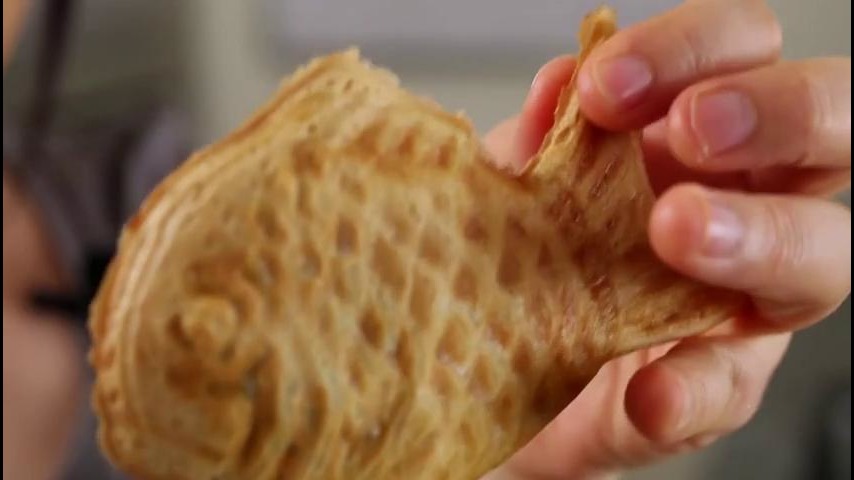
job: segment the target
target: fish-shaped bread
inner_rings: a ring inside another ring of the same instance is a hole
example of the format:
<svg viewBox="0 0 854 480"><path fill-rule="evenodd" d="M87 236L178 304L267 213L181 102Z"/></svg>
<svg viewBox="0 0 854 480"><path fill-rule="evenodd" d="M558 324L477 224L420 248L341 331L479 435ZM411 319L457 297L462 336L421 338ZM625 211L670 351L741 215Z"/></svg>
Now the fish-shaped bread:
<svg viewBox="0 0 854 480"><path fill-rule="evenodd" d="M645 174L637 133L609 133L587 122L580 114L573 80L563 89L551 132L525 172L512 174L493 167L470 122L402 89L393 75L362 60L354 49L314 60L286 80L269 103L233 134L193 155L154 190L122 232L118 250L91 309L92 361L97 374L94 395L101 447L120 468L139 479L201 480L272 479L474 479L500 464L535 435L578 394L606 361L627 352L702 332L733 315L743 302L740 295L703 286L676 274L656 259L647 241L646 226L654 197ZM581 26L581 61L616 30L614 12L604 7L588 15Z"/></svg>

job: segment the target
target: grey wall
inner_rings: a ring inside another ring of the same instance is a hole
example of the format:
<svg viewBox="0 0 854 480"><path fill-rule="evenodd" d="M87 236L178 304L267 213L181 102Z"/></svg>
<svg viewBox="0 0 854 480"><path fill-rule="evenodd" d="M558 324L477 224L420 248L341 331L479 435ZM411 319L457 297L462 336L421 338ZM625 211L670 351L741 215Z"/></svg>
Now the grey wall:
<svg viewBox="0 0 854 480"><path fill-rule="evenodd" d="M185 55L189 105L195 114L200 140L210 140L234 127L275 88L281 77L291 71L299 59L268 45L267 30L272 22L264 17L269 11L262 7L270 1L188 0L183 3L185 24ZM512 58L503 63L503 71L492 70L482 75L468 73L456 76L446 72L432 75L418 68L417 61L409 62L403 59L391 65L409 88L430 95L449 108L462 108L471 115L479 129L483 131L504 117L513 113L520 103L535 72L533 66L563 52L556 48L531 51L528 59ZM849 0L773 0L769 2L778 13L785 32L785 55L790 58L832 54L850 54L850 22L851 4ZM570 41L575 34L577 19L568 22L563 32ZM629 8L644 3L633 0L616 0L616 4ZM655 6L659 8L668 2L656 1ZM537 2L524 2L526 6Z"/></svg>

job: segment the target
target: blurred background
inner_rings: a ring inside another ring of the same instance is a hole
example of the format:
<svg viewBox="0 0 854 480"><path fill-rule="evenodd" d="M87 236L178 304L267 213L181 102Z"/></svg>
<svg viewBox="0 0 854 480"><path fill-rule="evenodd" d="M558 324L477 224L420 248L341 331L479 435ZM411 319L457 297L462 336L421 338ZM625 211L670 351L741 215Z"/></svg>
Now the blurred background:
<svg viewBox="0 0 854 480"><path fill-rule="evenodd" d="M574 33L582 14L600 2L575 0L455 0L424 2L397 2L386 0L148 0L143 2L75 1L53 132L84 150L91 140L134 118L149 118L152 111L170 111L170 121L181 123L181 140L194 149L217 138L241 123L275 88L283 76L311 56L353 44L361 46L366 56L398 73L406 87L432 97L449 108L466 110L482 134L498 121L516 112L538 66L553 56L575 50ZM850 478L850 436L851 312L849 300L830 320L799 334L769 390L763 408L747 428L703 452L627 475L635 479L681 478L692 479L747 478L800 479L817 478ZM851 2L847 0L770 0L784 27L785 56L791 59L832 54L851 56ZM3 79L4 149L7 124L20 123L29 104L41 27L31 14L17 52ZM618 9L623 24L649 16L678 3L674 0L621 0L609 2ZM33 4L34 14L44 6L38 1ZM842 199L850 205L850 193Z"/></svg>

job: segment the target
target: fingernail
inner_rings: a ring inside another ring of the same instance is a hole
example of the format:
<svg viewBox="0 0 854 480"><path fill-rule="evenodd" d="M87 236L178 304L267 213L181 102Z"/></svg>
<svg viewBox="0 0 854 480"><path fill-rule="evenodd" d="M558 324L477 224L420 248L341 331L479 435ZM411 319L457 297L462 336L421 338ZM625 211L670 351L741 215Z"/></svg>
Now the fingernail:
<svg viewBox="0 0 854 480"><path fill-rule="evenodd" d="M652 69L644 59L636 56L623 56L601 61L595 66L595 76L600 92L613 103L623 106L627 106L639 100L652 84L653 78Z"/></svg>
<svg viewBox="0 0 854 480"><path fill-rule="evenodd" d="M537 83L543 73L544 67L541 67L536 73L533 78L530 85L529 90L529 91L533 89L533 88Z"/></svg>
<svg viewBox="0 0 854 480"><path fill-rule="evenodd" d="M722 91L713 93L700 94L694 99L692 111L692 128L697 137L705 157L710 157L727 151L745 142L755 130L757 123L757 113L753 104L749 97L743 93L732 91Z"/></svg>
<svg viewBox="0 0 854 480"><path fill-rule="evenodd" d="M742 244L745 233L745 227L739 215L722 199L713 196L708 199L709 212L705 232L703 246L703 254L708 257L719 258L731 257L736 254Z"/></svg>
<svg viewBox="0 0 854 480"><path fill-rule="evenodd" d="M689 447L689 450L697 450L705 448L709 446L717 440L720 436L719 434L711 433L705 433L703 434L699 434L686 440L684 443Z"/></svg>

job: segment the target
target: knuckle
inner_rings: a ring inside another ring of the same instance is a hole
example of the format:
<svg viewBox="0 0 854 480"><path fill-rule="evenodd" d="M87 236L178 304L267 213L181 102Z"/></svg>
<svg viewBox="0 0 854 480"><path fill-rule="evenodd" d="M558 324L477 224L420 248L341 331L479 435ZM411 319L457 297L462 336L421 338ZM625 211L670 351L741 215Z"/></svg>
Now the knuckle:
<svg viewBox="0 0 854 480"><path fill-rule="evenodd" d="M755 24L757 29L764 34L761 36L768 42L767 46L775 56L782 51L783 35L782 27L776 14L765 0L746 0L745 6L755 17Z"/></svg>
<svg viewBox="0 0 854 480"><path fill-rule="evenodd" d="M716 60L710 52L714 51L708 44L708 39L706 34L701 29L691 28L683 28L674 32L674 45L676 45L683 63L681 71L695 73L701 73L713 70L716 64Z"/></svg>
<svg viewBox="0 0 854 480"><path fill-rule="evenodd" d="M807 302L803 301L782 303L778 301L759 300L755 302L758 310L764 318L770 318L779 323L784 323L790 325L804 325L813 323L827 314L827 308L824 302L820 302L815 300Z"/></svg>
<svg viewBox="0 0 854 480"><path fill-rule="evenodd" d="M778 58L782 49L783 35L781 26L775 13L764 0L731 0L724 2L707 0L698 4L678 30L669 35L677 51L682 55L682 70L700 74L717 70L723 67L728 70L736 69L747 62L766 62ZM707 19L711 17L721 17L721 21L710 25Z"/></svg>
<svg viewBox="0 0 854 480"><path fill-rule="evenodd" d="M764 225L758 232L764 240L762 256L767 270L767 274L775 278L785 275L789 275L799 270L805 259L806 241L803 230L793 210L782 206L774 202L764 202L761 208L761 221Z"/></svg>
<svg viewBox="0 0 854 480"><path fill-rule="evenodd" d="M800 146L798 153L792 161L792 166L808 166L816 163L816 147L821 144L821 136L828 122L828 112L832 111L834 101L827 87L809 69L802 66L795 66L789 76L792 82L790 96L796 106L792 111L798 116L792 119L792 132Z"/></svg>
<svg viewBox="0 0 854 480"><path fill-rule="evenodd" d="M748 423L753 417L758 409L757 394L753 377L746 366L751 362L743 362L736 358L733 353L721 345L720 347L715 348L715 352L725 366L727 386L730 393L726 404L721 412L724 417L720 423L724 431L731 431L739 429Z"/></svg>

